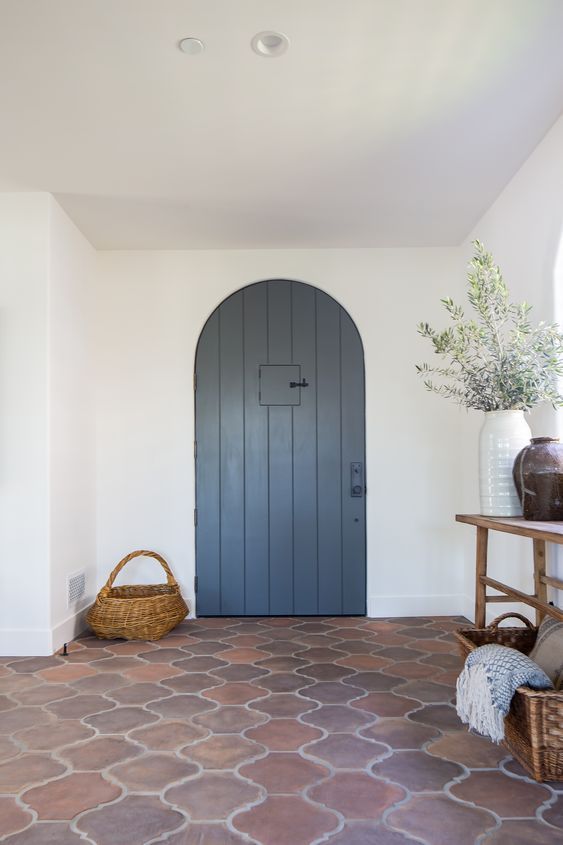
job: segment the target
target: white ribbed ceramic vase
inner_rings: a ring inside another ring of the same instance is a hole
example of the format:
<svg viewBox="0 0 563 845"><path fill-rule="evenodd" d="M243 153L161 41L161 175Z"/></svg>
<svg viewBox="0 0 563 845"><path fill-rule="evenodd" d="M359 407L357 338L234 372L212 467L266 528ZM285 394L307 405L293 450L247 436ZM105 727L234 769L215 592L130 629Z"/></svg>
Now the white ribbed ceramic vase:
<svg viewBox="0 0 563 845"><path fill-rule="evenodd" d="M486 412L479 440L479 478L481 515L506 517L522 515L522 509L513 480L512 471L515 459L520 450L529 444L531 436L531 430L524 417L524 412L518 409Z"/></svg>

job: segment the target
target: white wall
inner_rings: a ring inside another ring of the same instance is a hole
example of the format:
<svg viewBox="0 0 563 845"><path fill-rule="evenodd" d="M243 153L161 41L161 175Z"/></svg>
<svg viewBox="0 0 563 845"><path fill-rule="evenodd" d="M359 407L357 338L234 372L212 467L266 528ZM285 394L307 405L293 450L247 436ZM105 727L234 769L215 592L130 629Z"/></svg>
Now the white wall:
<svg viewBox="0 0 563 845"><path fill-rule="evenodd" d="M48 195L34 194L2 194L0 198L0 654L41 653L50 626L48 548L48 472L47 439L48 409L47 372Z"/></svg>
<svg viewBox="0 0 563 845"><path fill-rule="evenodd" d="M463 260L467 262L472 255L471 240L477 238L484 242L500 266L514 301L528 300L533 306L532 319L551 322L557 317L563 324L563 313L556 314L556 298L561 302L561 293L556 297L556 287L563 284L563 278L556 278L555 270L559 246L563 233L563 119L561 117L474 229L463 246ZM531 553L531 541L516 538L493 535L490 542L490 575L525 591L533 592ZM483 416L472 411L464 420L462 437L471 447L465 452L463 503L465 512L478 512L477 461L477 437ZM562 431L562 411L555 412L549 405L542 405L528 415L533 436L549 435L556 436ZM473 538L471 529L461 526L459 530L465 532L465 551L467 579L466 593L471 594L473 590ZM563 576L563 561L557 564L555 550L550 549L552 572L559 570L559 577ZM488 607L489 619L513 606L495 604ZM530 608L519 607L524 613L533 614Z"/></svg>
<svg viewBox="0 0 563 845"><path fill-rule="evenodd" d="M0 655L50 654L81 629L80 607L66 605L66 574L84 567L91 597L95 586L95 558L94 435L91 378L88 361L90 345L87 329L94 251L49 194L0 194Z"/></svg>
<svg viewBox="0 0 563 845"><path fill-rule="evenodd" d="M49 339L49 443L50 468L49 482L51 613L51 624L54 650L77 635L84 627L80 609L92 601L96 586L95 517L95 450L94 395L92 357L95 352L90 331L90 322L96 253L53 198L49 200L49 294L48 305ZM81 602L69 606L67 602L67 576L83 569L86 576L86 593Z"/></svg>
<svg viewBox="0 0 563 845"><path fill-rule="evenodd" d="M453 521L459 495L458 475L460 411L424 392L413 365L430 352L415 331L418 320L438 318L440 297L460 290L464 277L458 249L352 250L139 252L103 252L98 255L96 363L97 367L97 457L98 549L100 584L120 557L136 548L153 548L168 558L187 596L193 601L194 550L193 369L197 339L207 317L223 298L246 284L266 278L292 278L316 285L336 298L355 319L365 345L367 384L367 426L368 608L371 615L432 613L459 614L464 606L460 531ZM153 563L131 564L124 580L153 579L157 576Z"/></svg>

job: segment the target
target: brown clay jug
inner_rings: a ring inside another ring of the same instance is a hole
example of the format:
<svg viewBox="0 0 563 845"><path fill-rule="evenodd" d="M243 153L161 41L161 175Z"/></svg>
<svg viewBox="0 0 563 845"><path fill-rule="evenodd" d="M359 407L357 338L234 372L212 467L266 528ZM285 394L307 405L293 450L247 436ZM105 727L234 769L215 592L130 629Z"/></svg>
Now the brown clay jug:
<svg viewBox="0 0 563 845"><path fill-rule="evenodd" d="M545 437L531 438L530 444L520 451L515 460L513 471L514 482L522 505L524 519L536 521L554 521L563 520L563 444L559 444L559 438Z"/></svg>

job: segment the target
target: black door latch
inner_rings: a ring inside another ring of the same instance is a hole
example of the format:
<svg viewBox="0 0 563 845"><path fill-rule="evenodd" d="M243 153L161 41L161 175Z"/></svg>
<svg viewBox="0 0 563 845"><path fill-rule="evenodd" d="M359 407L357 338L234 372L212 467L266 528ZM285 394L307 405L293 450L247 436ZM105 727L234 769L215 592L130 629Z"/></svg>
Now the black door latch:
<svg viewBox="0 0 563 845"><path fill-rule="evenodd" d="M289 384L290 389L291 388L304 387L308 387L309 383L303 378L304 379L300 382L291 381Z"/></svg>

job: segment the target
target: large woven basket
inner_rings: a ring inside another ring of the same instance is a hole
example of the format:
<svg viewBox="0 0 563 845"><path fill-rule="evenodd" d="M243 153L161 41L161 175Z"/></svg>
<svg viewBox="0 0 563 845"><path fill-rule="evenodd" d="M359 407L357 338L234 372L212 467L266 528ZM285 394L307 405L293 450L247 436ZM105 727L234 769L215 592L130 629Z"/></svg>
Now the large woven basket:
<svg viewBox="0 0 563 845"><path fill-rule="evenodd" d="M514 696L509 713L505 720L505 745L513 755L536 781L563 781L563 691L537 691L527 687L519 687ZM464 660L471 651L480 646L493 643L514 648L528 655L536 642L537 630L525 617L518 614L505 613L494 620L488 627L481 629L468 628L457 631L456 635ZM525 627L500 627L500 622L510 617L516 617L525 623Z"/></svg>
<svg viewBox="0 0 563 845"><path fill-rule="evenodd" d="M154 640L160 639L173 629L188 614L188 608L181 594L180 589L166 561L156 552L144 550L137 550L124 557L112 571L105 586L100 590L86 617L87 622L98 637L104 639L131 639ZM128 562L139 556L152 557L160 563L167 576L167 582L158 584L113 586L116 577Z"/></svg>

